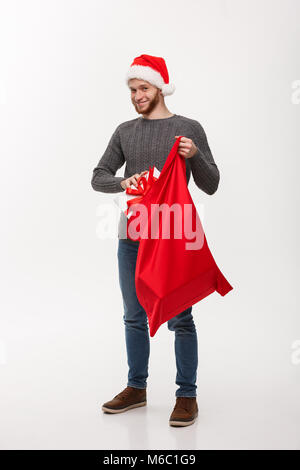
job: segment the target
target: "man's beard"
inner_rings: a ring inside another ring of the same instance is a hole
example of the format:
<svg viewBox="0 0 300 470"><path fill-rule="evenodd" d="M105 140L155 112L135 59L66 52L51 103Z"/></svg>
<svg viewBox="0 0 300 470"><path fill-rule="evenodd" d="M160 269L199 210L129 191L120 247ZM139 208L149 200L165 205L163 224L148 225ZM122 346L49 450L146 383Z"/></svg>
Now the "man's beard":
<svg viewBox="0 0 300 470"><path fill-rule="evenodd" d="M146 106L142 107L139 107L134 101L133 103L137 112L137 113L146 115L150 114L153 109L158 105L159 101L159 90L157 90L157 92L153 99L151 101L147 101Z"/></svg>

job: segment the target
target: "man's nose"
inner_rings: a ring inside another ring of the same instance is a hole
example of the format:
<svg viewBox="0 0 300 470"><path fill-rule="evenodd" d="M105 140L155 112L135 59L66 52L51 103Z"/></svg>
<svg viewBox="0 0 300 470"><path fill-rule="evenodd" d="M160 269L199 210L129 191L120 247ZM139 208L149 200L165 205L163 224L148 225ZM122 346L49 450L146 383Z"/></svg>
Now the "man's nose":
<svg viewBox="0 0 300 470"><path fill-rule="evenodd" d="M136 101L141 101L143 97L143 93L142 92L138 92L136 95Z"/></svg>

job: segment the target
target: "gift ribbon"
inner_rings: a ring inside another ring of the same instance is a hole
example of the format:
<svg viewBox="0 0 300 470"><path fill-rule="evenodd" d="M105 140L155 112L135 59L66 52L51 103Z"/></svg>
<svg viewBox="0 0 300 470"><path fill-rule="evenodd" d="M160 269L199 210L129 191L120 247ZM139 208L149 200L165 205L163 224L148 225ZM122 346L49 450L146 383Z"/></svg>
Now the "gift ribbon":
<svg viewBox="0 0 300 470"><path fill-rule="evenodd" d="M140 176L137 180L138 187L136 188L126 188L126 194L129 194L136 195L138 196L127 201L127 207L126 211L124 211L127 217L129 210L133 204L140 203L145 195L148 193L153 184L158 178L154 177L153 173L154 171L154 167L149 167L148 178L148 179L143 175Z"/></svg>

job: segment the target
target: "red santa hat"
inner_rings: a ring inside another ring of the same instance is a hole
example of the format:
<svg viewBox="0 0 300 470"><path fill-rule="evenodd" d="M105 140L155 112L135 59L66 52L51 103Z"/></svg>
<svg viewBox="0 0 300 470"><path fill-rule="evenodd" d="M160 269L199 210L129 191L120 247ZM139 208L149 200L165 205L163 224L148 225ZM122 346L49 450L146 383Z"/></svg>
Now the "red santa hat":
<svg viewBox="0 0 300 470"><path fill-rule="evenodd" d="M165 96L173 94L175 90L174 84L169 83L169 76L167 68L165 61L162 57L157 57L145 54L142 54L134 59L126 75L126 83L129 87L129 80L135 78L147 81L162 90L162 94Z"/></svg>

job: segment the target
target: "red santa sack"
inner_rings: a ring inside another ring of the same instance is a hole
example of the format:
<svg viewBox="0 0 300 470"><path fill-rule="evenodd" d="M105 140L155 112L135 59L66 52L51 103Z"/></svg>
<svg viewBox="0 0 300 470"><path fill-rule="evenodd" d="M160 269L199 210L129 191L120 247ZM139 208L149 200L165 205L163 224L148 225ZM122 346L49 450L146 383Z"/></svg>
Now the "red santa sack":
<svg viewBox="0 0 300 470"><path fill-rule="evenodd" d="M141 220L141 212L135 209L135 205L131 204L132 215L127 226L127 235L131 240L140 240L138 252L135 275L136 294L148 317L150 336L153 337L160 326L167 321L215 291L223 296L233 289L218 267L209 249L200 219L188 189L186 177L185 159L179 155L177 151L181 137L179 135L169 154L159 177L146 192L144 196L137 201L145 207L147 214ZM151 229L154 218L155 210L151 212L151 206L158 208L161 204L178 208L177 215L170 211L169 233L163 231L163 214L156 213L156 225ZM183 224L188 219L190 223ZM190 236L195 234L193 240ZM140 216L135 216L138 211ZM143 221L138 224L138 219ZM137 232L138 225L141 229Z"/></svg>

